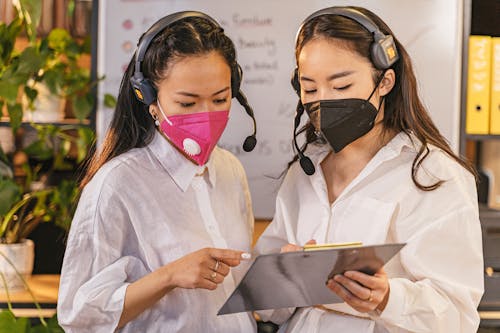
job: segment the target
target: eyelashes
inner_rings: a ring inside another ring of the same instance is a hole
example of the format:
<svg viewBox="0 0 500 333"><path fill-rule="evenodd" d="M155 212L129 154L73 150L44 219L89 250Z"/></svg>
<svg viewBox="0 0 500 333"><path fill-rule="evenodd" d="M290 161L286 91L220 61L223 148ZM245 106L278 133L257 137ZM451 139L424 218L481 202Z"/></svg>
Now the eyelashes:
<svg viewBox="0 0 500 333"><path fill-rule="evenodd" d="M192 107L196 105L196 102L190 102L186 103L182 102L176 102L183 108L188 108ZM227 98L220 98L222 99L217 99L213 100L213 103L217 105L225 104L228 100Z"/></svg>
<svg viewBox="0 0 500 333"><path fill-rule="evenodd" d="M339 87L335 87L332 89L339 91L343 91L349 89L352 85L353 84L349 84L344 86ZM318 89L311 89L309 90L304 90L304 92L306 95L309 94L313 94L318 91L316 90Z"/></svg>

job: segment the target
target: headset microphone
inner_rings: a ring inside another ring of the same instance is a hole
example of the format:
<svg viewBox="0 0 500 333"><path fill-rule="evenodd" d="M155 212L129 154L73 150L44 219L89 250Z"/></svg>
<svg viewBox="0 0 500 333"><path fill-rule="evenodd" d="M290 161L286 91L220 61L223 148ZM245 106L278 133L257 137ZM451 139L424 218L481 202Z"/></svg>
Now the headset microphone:
<svg viewBox="0 0 500 333"><path fill-rule="evenodd" d="M294 133L293 142L298 154L299 162L301 167L306 174L310 176L315 173L315 169L314 165L309 157L305 156L302 151L299 147L296 140L297 134L297 129L299 126L302 114L303 114L304 110L300 100L299 100L297 108L296 115L294 121Z"/></svg>
<svg viewBox="0 0 500 333"><path fill-rule="evenodd" d="M393 38L390 34L384 34L372 20L363 13L356 9L348 7L331 7L317 11L306 18L301 25L297 33L296 40L296 44L301 31L305 24L318 16L327 15L335 15L345 17L356 22L366 29L373 36L373 40L370 46L370 58L375 68L385 70L390 68L399 58L396 44ZM302 168L307 175L311 175L315 173L315 168L311 160L300 150L296 141L297 131L304 109L299 98L299 104L297 107L297 112L295 117L294 132L294 145L297 150L300 164ZM291 85L299 97L301 96L301 90L298 72L298 68L295 68L292 74Z"/></svg>
<svg viewBox="0 0 500 333"><path fill-rule="evenodd" d="M138 100L148 106L157 100L157 92L154 86L144 75L142 71L142 64L149 46L155 37L167 27L183 19L190 17L200 17L209 21L223 32L223 28L211 17L203 13L195 11L185 11L172 14L162 18L151 26L140 38L135 55L135 66L134 73L130 80L134 94ZM253 134L247 137L244 142L243 147L244 151L249 152L255 148L257 142L256 135L256 122L253 111L248 102L246 97L240 89L243 73L240 65L235 61L231 66L231 96L236 98L243 107L248 115L252 118L253 124Z"/></svg>
<svg viewBox="0 0 500 333"><path fill-rule="evenodd" d="M253 150L255 147L257 142L256 135L256 122L253 110L249 104L246 97L243 92L239 90L235 97L236 97L237 101L243 106L247 114L252 118L253 124L253 134L247 137L244 142L243 144L243 148L245 152L249 152Z"/></svg>

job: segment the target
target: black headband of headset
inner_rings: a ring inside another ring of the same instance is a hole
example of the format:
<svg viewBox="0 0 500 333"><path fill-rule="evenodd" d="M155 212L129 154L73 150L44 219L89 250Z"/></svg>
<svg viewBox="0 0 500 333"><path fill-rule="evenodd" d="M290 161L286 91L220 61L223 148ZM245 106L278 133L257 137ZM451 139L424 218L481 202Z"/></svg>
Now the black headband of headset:
<svg viewBox="0 0 500 333"><path fill-rule="evenodd" d="M373 37L373 41L370 50L370 56L372 62L376 68L386 70L399 59L396 46L391 35L386 35L380 31L379 27L367 16L355 8L343 7L329 7L315 12L310 15L303 21L298 30L296 37L296 44L304 25L315 18L324 15L332 15L341 16L353 20L366 29ZM300 166L307 175L311 175L315 173L315 167L309 157L305 156L303 152L299 147L297 143L297 129L300 123L300 119L304 111L300 99L299 101L294 123L294 135L293 142L298 154ZM298 70L296 67L293 73L291 82L292 86L300 98L300 85L298 75Z"/></svg>
<svg viewBox="0 0 500 333"><path fill-rule="evenodd" d="M353 8L343 7L329 7L317 11L308 16L302 23L299 28L297 33L297 37L302 29L303 25L315 18L324 15L333 15L342 16L353 20L357 22L372 34L377 33L375 34L381 33L377 25L368 17L359 11Z"/></svg>
<svg viewBox="0 0 500 333"><path fill-rule="evenodd" d="M134 60L135 62L134 74L130 79L135 96L143 103L147 105L151 104L156 98L156 92L154 88L147 79L145 79L141 69L141 65L144 59L147 50L150 45L152 40L167 27L180 20L190 17L197 17L205 19L211 22L223 32L223 28L218 23L218 22L206 14L196 11L184 11L171 14L161 19L155 23L143 34L139 40ZM253 110L249 104L245 95L240 89L240 85L242 76L242 70L237 62L235 67L231 69L231 89L232 97L236 98L240 104L244 107L246 113L252 118L253 126L253 133L244 140L243 149L248 152L253 150L257 142L256 135L257 128Z"/></svg>
<svg viewBox="0 0 500 333"><path fill-rule="evenodd" d="M188 17L198 17L206 19L218 27L223 31L218 22L206 14L196 11L183 11L181 12L173 13L161 19L154 24L143 34L139 40L136 51L135 56L135 68L134 77L137 79L141 79L144 77L141 68L141 64L144 59L146 52L149 47L152 40L161 32L167 27L175 22Z"/></svg>

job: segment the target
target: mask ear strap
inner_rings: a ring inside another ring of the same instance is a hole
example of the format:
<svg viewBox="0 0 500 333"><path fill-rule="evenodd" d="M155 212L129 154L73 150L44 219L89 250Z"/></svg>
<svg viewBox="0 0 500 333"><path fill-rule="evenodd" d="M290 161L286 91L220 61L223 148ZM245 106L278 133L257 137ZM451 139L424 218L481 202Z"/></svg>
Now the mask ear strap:
<svg viewBox="0 0 500 333"><path fill-rule="evenodd" d="M374 88L368 98L367 101L369 101L375 92L379 85L383 79L387 70L384 70L377 80ZM380 105L379 106L380 108Z"/></svg>
<svg viewBox="0 0 500 333"><path fill-rule="evenodd" d="M383 102L385 98L385 96L382 96L380 99L379 104L377 110L378 111L379 111Z"/></svg>
<svg viewBox="0 0 500 333"><path fill-rule="evenodd" d="M171 121L168 118L164 112L161 106L161 104L159 100L159 98L157 98L157 103L158 107L164 118L171 127L173 125Z"/></svg>

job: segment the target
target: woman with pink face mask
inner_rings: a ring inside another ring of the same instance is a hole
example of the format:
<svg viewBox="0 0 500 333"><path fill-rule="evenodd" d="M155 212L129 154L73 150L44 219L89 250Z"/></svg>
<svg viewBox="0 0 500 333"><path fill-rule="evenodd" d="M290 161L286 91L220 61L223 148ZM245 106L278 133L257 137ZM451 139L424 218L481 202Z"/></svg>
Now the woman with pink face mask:
<svg viewBox="0 0 500 333"><path fill-rule="evenodd" d="M112 332L118 329L124 332L255 332L257 327L253 318L248 312L220 317L216 314L241 277L251 244L254 221L246 175L239 161L230 153L215 146L226 127L232 97L236 97L254 121L254 133L244 142L244 149L250 151L255 145L255 122L252 111L240 89L241 69L237 63L234 45L213 18L198 12L180 12L162 18L144 33L122 80L117 105L111 125L100 151L92 159L81 185L83 190L70 232L61 277L58 306L59 322L66 332Z"/></svg>

